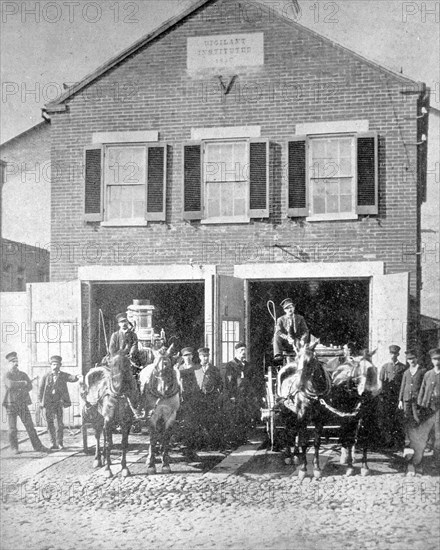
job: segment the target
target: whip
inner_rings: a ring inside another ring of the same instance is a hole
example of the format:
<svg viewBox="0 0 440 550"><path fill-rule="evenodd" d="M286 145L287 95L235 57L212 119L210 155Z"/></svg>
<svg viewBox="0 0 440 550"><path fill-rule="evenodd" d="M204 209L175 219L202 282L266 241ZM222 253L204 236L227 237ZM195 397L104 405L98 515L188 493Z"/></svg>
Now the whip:
<svg viewBox="0 0 440 550"><path fill-rule="evenodd" d="M275 303L271 300L270 299L267 303L267 307L268 311L274 322L274 331L276 331L276 324L277 320L276 315L276 308Z"/></svg>
<svg viewBox="0 0 440 550"><path fill-rule="evenodd" d="M99 316L102 323L103 331L104 335L105 343L107 354L109 353L108 341L107 338L105 324L104 317L102 309L99 309Z"/></svg>

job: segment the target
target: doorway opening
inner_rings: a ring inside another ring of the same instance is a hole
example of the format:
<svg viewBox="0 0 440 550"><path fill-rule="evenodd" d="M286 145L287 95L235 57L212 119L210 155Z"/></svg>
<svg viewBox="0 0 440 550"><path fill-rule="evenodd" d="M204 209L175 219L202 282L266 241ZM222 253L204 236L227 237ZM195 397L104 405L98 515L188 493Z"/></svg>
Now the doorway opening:
<svg viewBox="0 0 440 550"><path fill-rule="evenodd" d="M111 283L93 283L91 297L91 361L92 365L100 361L107 352L103 324L100 318L99 309L103 312L107 342L109 342L111 334L118 329L115 317L118 313L125 313L135 299L148 300L154 307L152 326L158 334L163 328L168 343L173 342L177 351L186 346L198 348L204 344L204 283L170 282L165 283L157 282L113 282Z"/></svg>
<svg viewBox="0 0 440 550"><path fill-rule="evenodd" d="M251 361L261 364L264 356L268 361L273 357L272 342L274 331L274 322L267 308L268 300L275 302L277 318L284 313L279 303L285 298L290 297L296 305L296 312L304 317L311 333L325 345L342 345L351 340L359 350L368 346L369 334L369 278L360 279L310 279L250 281L249 286L249 337Z"/></svg>

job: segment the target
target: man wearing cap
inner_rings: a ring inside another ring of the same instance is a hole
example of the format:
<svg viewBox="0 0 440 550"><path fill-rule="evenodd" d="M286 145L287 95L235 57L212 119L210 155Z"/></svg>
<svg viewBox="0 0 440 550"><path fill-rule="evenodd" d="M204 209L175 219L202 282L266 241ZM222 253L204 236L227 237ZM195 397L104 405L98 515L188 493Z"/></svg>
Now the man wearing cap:
<svg viewBox="0 0 440 550"><path fill-rule="evenodd" d="M40 407L44 407L46 412L46 418L52 445L50 449L63 449L63 433L64 429L63 418L63 408L68 408L71 404L67 383L72 383L78 381L78 376L68 374L68 373L61 371L62 357L55 355L50 358L51 372L47 373L42 380L39 392L39 397ZM57 426L55 430L55 418Z"/></svg>
<svg viewBox="0 0 440 550"><path fill-rule="evenodd" d="M409 367L404 372L400 389L398 408L403 411L405 427L406 426L420 423L417 407L417 401L419 392L426 369L421 367L418 363L418 358L415 352L411 351L407 351L406 356Z"/></svg>
<svg viewBox="0 0 440 550"><path fill-rule="evenodd" d="M408 430L410 445L414 450L414 454L411 461L417 472L421 472L423 455L431 432L434 431L434 466L438 468L440 461L440 348L433 348L429 352L433 368L425 373L417 400L419 407L420 424L410 426Z"/></svg>
<svg viewBox="0 0 440 550"><path fill-rule="evenodd" d="M281 302L281 306L284 310L285 314L277 319L273 343L274 357L281 357L283 351L290 353L294 351L294 347L302 346L309 341L309 330L303 317L295 313L295 305L291 299L287 298Z"/></svg>
<svg viewBox="0 0 440 550"><path fill-rule="evenodd" d="M110 338L109 349L110 355L113 356L119 352L125 352L135 364L139 366L138 339L136 333L132 330L132 326L123 312L115 316L119 326L119 330L113 333Z"/></svg>
<svg viewBox="0 0 440 550"><path fill-rule="evenodd" d="M27 374L18 369L18 356L16 352L10 352L5 357L9 364L9 370L5 371L4 382L6 389L3 405L6 409L8 417L9 437L9 441L12 453L17 454L19 453L17 430L17 418L19 416L27 432L34 450L41 452L46 452L50 451L41 442L35 429L31 415L28 407L31 403L29 393L32 389L32 383Z"/></svg>
<svg viewBox="0 0 440 550"><path fill-rule="evenodd" d="M226 421L229 426L229 431L228 438L232 444L240 444L246 442L247 438L247 434L253 423L256 420L259 409L258 393L260 388L260 381L256 375L250 364L246 359L246 346L244 342L238 342L235 346L235 354L234 359L226 364L225 375L225 383L226 413L228 417Z"/></svg>
<svg viewBox="0 0 440 550"><path fill-rule="evenodd" d="M380 372L380 380L382 384L382 391L379 397L379 424L381 428L381 434L384 445L389 448L397 450L403 450L405 438L401 414L398 408L399 394L403 376L406 366L398 360L399 353L401 348L396 345L389 345L389 352L392 359L383 365ZM408 350L409 354L413 354L412 350Z"/></svg>
<svg viewBox="0 0 440 550"><path fill-rule="evenodd" d="M196 452L199 443L197 407L198 387L195 372L197 367L193 360L194 349L190 347L186 347L181 350L182 359L177 368L180 374L182 386L181 407L179 411L180 423L179 421L182 442L185 446L185 454L187 458L193 461L198 460Z"/></svg>
<svg viewBox="0 0 440 550"><path fill-rule="evenodd" d="M198 348L198 353L200 360L200 366L196 367L194 371L197 385L199 391L196 399L197 405L197 418L199 423L201 434L201 440L200 444L204 447L210 447L218 449L222 447L222 442L223 428L221 418L220 396L223 389L223 381L219 369L209 362L210 350L206 347Z"/></svg>

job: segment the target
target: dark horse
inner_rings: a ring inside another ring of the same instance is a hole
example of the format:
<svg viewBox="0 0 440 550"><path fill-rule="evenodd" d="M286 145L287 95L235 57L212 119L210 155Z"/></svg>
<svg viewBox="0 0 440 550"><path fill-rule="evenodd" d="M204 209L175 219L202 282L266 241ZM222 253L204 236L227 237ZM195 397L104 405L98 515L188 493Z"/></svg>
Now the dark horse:
<svg viewBox="0 0 440 550"><path fill-rule="evenodd" d="M341 464L347 464L347 475L352 475L354 471L353 464L353 450L356 443L362 448L361 475L368 475L370 471L368 465L368 448L377 437L376 413L377 405L377 397L381 388L378 376L378 371L371 361L371 356L375 353L369 354L366 349L362 356L349 359L332 373L332 389L328 399L326 397L322 402L322 410L321 419L327 417L340 422Z"/></svg>
<svg viewBox="0 0 440 550"><path fill-rule="evenodd" d="M119 424L122 434L122 445L121 474L125 477L130 475L126 460L126 455L128 447L128 436L133 422L134 414L133 410L138 404L138 391L133 377L131 373L130 361L126 354L117 354L108 361L108 365L97 367L89 371L84 380L82 394L85 404L83 411L83 424L91 423L95 431L96 447L94 464L95 468L102 466L100 439L101 433L104 432L104 447L105 477L112 477L110 455L113 444L112 435L114 428Z"/></svg>
<svg viewBox="0 0 440 550"><path fill-rule="evenodd" d="M347 475L354 474L352 450L356 440L363 448L362 472L365 476L368 472L367 457L367 448L373 411L373 398L378 390L377 370L366 357L359 358L351 364L342 365L331 375L314 353L314 346L301 351L295 363L288 365L281 370L278 377L278 391L282 405L281 414L285 424L286 463L291 460L291 446L295 445L295 454L299 453L301 462L298 478L304 479L307 469L307 459L306 454L308 443L307 424L314 425L314 447L313 474L316 479L322 476L319 460L319 450L324 424L335 421L341 426L340 437L341 447L347 451ZM298 444L294 442L298 435ZM297 452L300 447L301 453Z"/></svg>
<svg viewBox="0 0 440 550"><path fill-rule="evenodd" d="M150 443L149 454L147 458L147 474L156 474L156 449L159 439L159 430L162 426L161 446L162 450L162 473L170 473L169 446L174 422L180 406L181 384L179 372L172 364L170 356L171 349L157 353L154 363L144 368L140 374L141 394L147 420L150 437Z"/></svg>

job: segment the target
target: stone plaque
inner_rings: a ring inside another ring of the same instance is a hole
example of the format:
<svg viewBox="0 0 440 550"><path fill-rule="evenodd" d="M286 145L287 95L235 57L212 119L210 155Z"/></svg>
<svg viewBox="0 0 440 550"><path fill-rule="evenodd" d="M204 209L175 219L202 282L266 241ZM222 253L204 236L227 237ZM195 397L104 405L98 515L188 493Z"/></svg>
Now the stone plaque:
<svg viewBox="0 0 440 550"><path fill-rule="evenodd" d="M264 64L264 33L233 34L191 37L187 39L187 66L188 70L193 71L204 69L243 66L255 66Z"/></svg>

